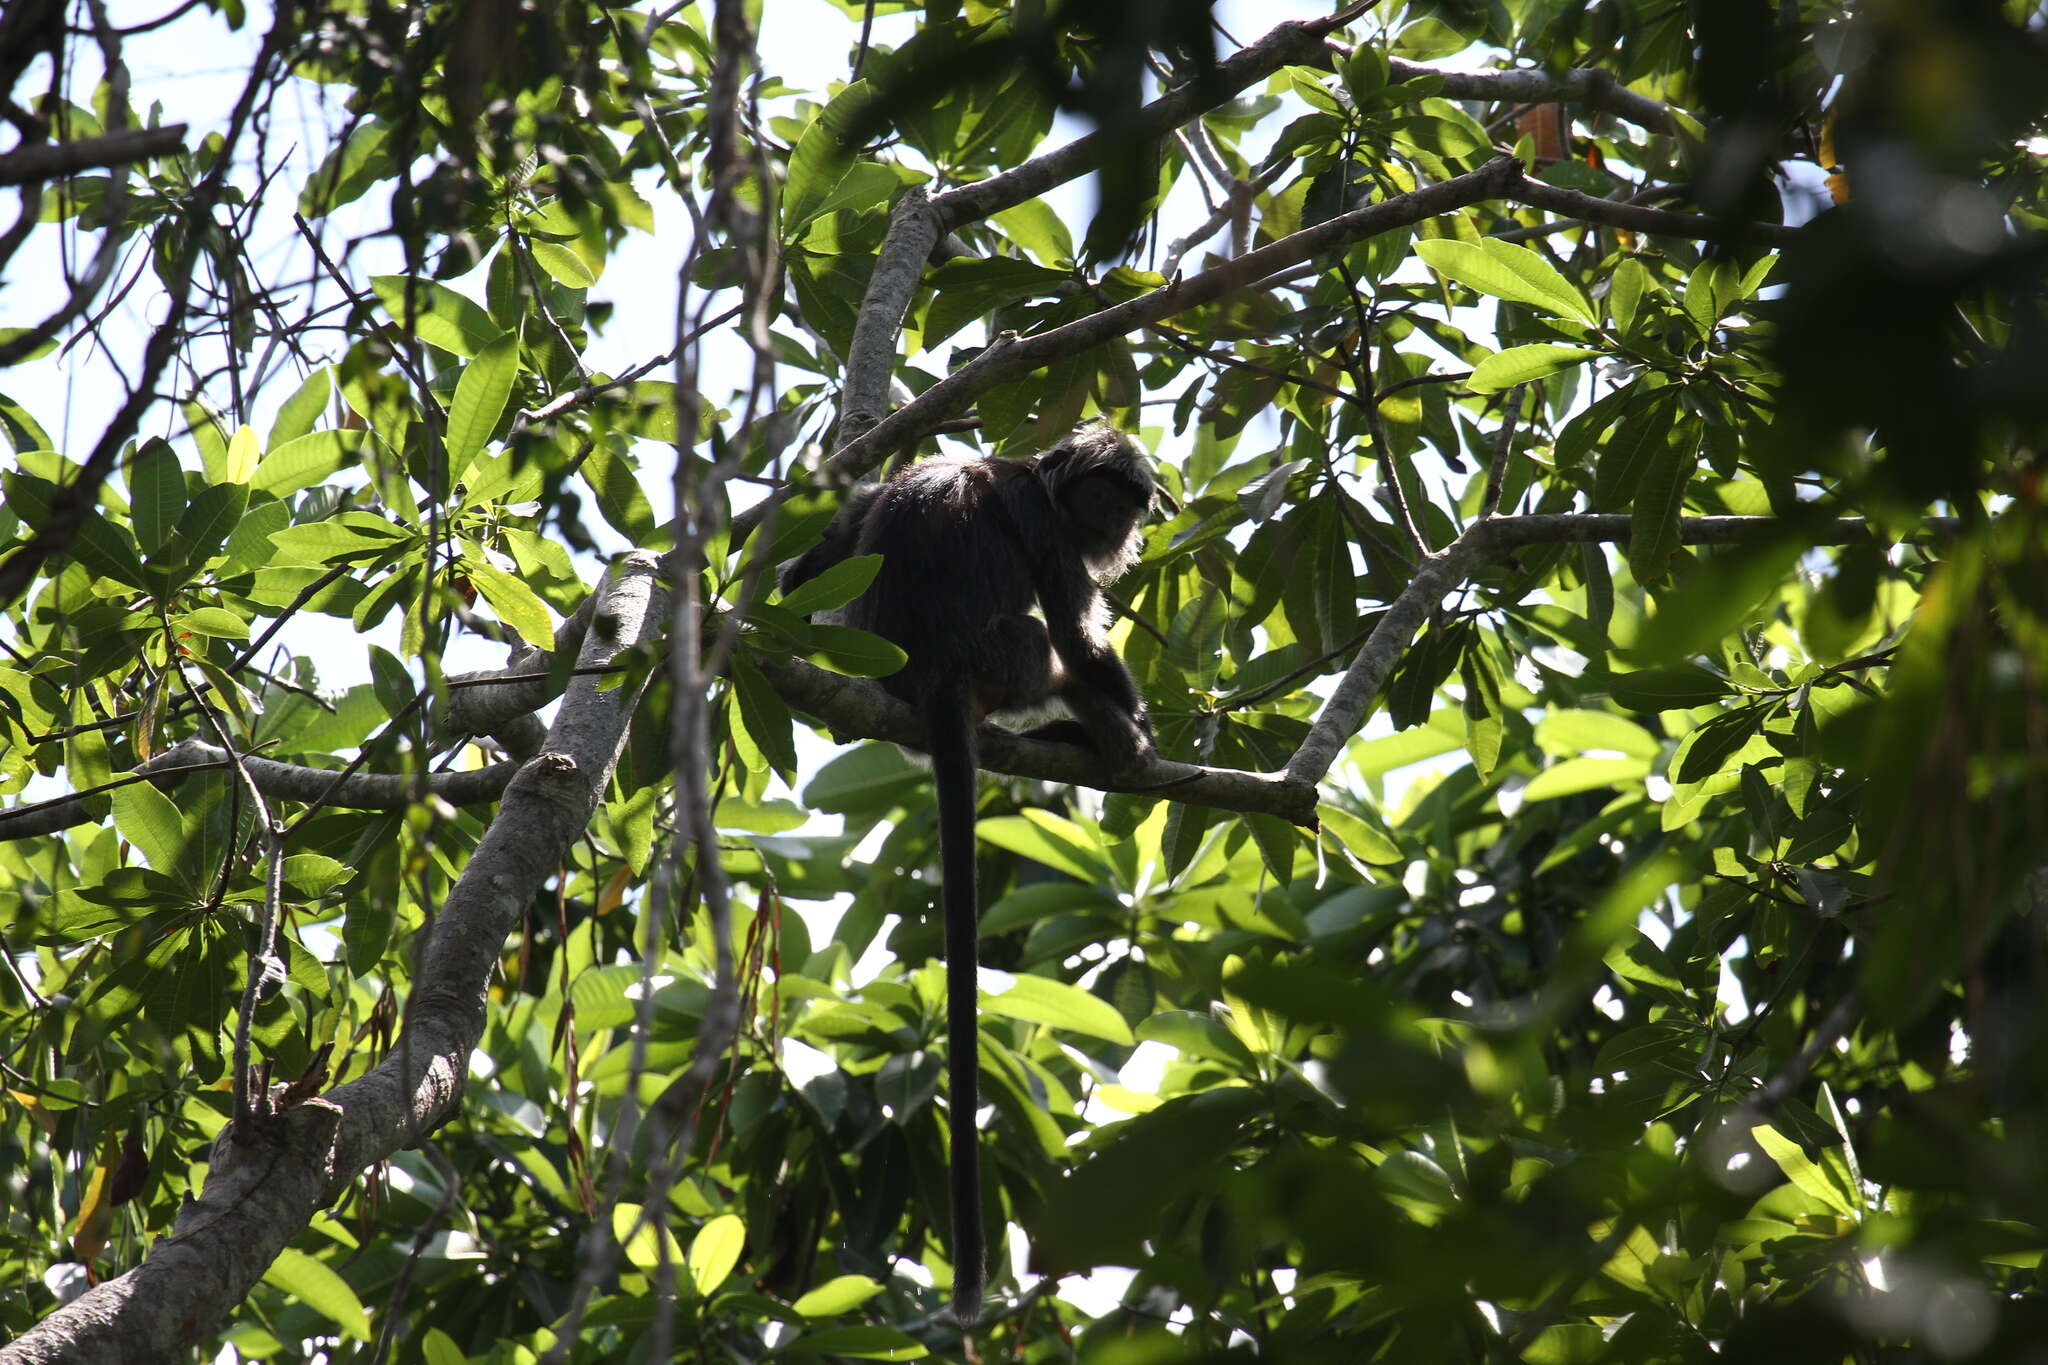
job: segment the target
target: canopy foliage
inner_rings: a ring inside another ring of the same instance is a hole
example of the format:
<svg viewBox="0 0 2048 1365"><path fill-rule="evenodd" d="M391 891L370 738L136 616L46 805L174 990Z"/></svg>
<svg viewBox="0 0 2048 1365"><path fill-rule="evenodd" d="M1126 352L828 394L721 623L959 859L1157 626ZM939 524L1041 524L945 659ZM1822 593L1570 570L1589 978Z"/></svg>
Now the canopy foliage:
<svg viewBox="0 0 2048 1365"><path fill-rule="evenodd" d="M1254 4L753 3L167 3L164 26L51 0L14 0L0 19L12 330L0 333L0 793L1 1361L484 1361L816 1358L1630 1362L2016 1359L2048 1331L2048 1058L2042 856L2048 845L2048 569L2040 470L2048 356L2048 45L2033 1L1391 0L1283 21ZM1122 782L1075 749L989 736L982 810L984 1167L999 1301L971 1334L949 1320L934 826L913 716L865 682L899 660L877 639L805 619L862 589L859 561L780 598L772 570L815 538L851 481L932 449L1023 455L1094 415L1142 436L1170 499L1118 594L1117 641L1153 708L1163 756ZM167 43L241 62L218 115L135 73Z"/></svg>

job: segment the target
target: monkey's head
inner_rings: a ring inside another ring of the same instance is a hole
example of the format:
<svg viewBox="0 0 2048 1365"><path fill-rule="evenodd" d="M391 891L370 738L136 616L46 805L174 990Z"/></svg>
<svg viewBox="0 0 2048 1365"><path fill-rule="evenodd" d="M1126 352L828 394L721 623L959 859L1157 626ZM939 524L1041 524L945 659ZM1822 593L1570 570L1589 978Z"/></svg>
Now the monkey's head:
<svg viewBox="0 0 2048 1365"><path fill-rule="evenodd" d="M1055 504L1066 540L1080 554L1096 578L1107 582L1131 566L1138 553L1141 526L1152 506L1155 489L1148 456L1136 442L1102 422L1092 422L1077 429L1058 445L1033 458L1033 466Z"/></svg>

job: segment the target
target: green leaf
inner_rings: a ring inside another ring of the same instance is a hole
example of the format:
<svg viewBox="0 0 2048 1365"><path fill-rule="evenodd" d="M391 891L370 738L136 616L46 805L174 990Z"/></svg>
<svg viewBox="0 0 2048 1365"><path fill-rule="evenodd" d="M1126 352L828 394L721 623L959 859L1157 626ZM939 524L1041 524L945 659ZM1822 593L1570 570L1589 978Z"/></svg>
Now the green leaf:
<svg viewBox="0 0 2048 1365"><path fill-rule="evenodd" d="M881 567L882 555L859 555L843 560L786 594L779 603L784 609L799 615L832 610L848 603L865 591Z"/></svg>
<svg viewBox="0 0 2048 1365"><path fill-rule="evenodd" d="M347 1334L363 1341L370 1340L370 1328L367 1314L361 1302L345 1280L322 1262L299 1250L288 1247L281 1250L262 1277L264 1282L286 1293L338 1325Z"/></svg>
<svg viewBox="0 0 2048 1365"><path fill-rule="evenodd" d="M1608 694L1616 703L1634 711L1646 713L1687 709L1714 704L1730 694L1730 685L1725 679L1696 663L1613 674L1608 681Z"/></svg>
<svg viewBox="0 0 2048 1365"><path fill-rule="evenodd" d="M224 608L211 606L197 608L172 618L174 632L237 640L248 640L250 632L247 620Z"/></svg>
<svg viewBox="0 0 2048 1365"><path fill-rule="evenodd" d="M476 556L465 554L458 561L459 570L486 600L502 622L510 626L529 644L541 649L552 649L555 629L553 619L545 603L524 581Z"/></svg>
<svg viewBox="0 0 2048 1365"><path fill-rule="evenodd" d="M142 445L129 467L127 477L132 527L142 552L153 554L162 546L185 509L186 495L184 476L177 457L168 444L160 439L152 438Z"/></svg>
<svg viewBox="0 0 2048 1365"><path fill-rule="evenodd" d="M787 705L773 689L744 649L738 649L731 655L732 679L746 732L777 772L787 781L794 782L798 761L793 734L793 718Z"/></svg>
<svg viewBox="0 0 2048 1365"><path fill-rule="evenodd" d="M849 627L814 625L811 629L813 649L805 656L813 662L846 675L860 677L878 677L896 673L907 661L907 655L895 644L876 635Z"/></svg>
<svg viewBox="0 0 2048 1365"><path fill-rule="evenodd" d="M1521 1358L1529 1365L1591 1365L1610 1358L1607 1342L1599 1327L1588 1323L1557 1323L1544 1328L1531 1339Z"/></svg>
<svg viewBox="0 0 2048 1365"><path fill-rule="evenodd" d="M302 189L298 203L298 212L309 219L321 219L334 208L353 201L390 175L396 165L389 144L392 126L372 117L358 124L341 143L333 147Z"/></svg>
<svg viewBox="0 0 2048 1365"><path fill-rule="evenodd" d="M1074 913L1114 914L1122 910L1121 901L1099 886L1063 881L1048 881L1024 884L1002 897L983 914L978 925L981 937L995 936L1056 916Z"/></svg>
<svg viewBox="0 0 2048 1365"><path fill-rule="evenodd" d="M1551 766L1532 779L1523 790L1523 801L1536 802L1639 781L1651 773L1652 765L1648 759L1638 757L1610 758L1575 757Z"/></svg>
<svg viewBox="0 0 2048 1365"><path fill-rule="evenodd" d="M1598 357L1599 351L1546 343L1538 343L1513 347L1490 356L1480 362L1467 382L1467 387L1476 392L1494 392L1549 375Z"/></svg>
<svg viewBox="0 0 2048 1365"><path fill-rule="evenodd" d="M742 1219L732 1214L724 1214L713 1218L701 1227L692 1241L687 1263L699 1297L707 1297L732 1273L746 1245L746 1228Z"/></svg>
<svg viewBox="0 0 2048 1365"><path fill-rule="evenodd" d="M1611 279L1606 302L1615 330L1625 336L1632 332L1643 296L1654 291L1655 287L1647 270L1636 257L1626 257L1616 268Z"/></svg>
<svg viewBox="0 0 2048 1365"><path fill-rule="evenodd" d="M792 1306L799 1313L807 1317L828 1317L847 1312L881 1292L884 1286L866 1275L849 1274L838 1276L798 1298Z"/></svg>
<svg viewBox="0 0 2048 1365"><path fill-rule="evenodd" d="M1015 975L997 989L983 989L978 995L983 1011L1102 1039L1127 1047L1136 1043L1128 1025L1112 1005L1076 986L1033 975ZM991 971L984 973L984 981L1000 980L1008 974Z"/></svg>
<svg viewBox="0 0 2048 1365"><path fill-rule="evenodd" d="M1632 505L1647 469L1667 451L1676 415L1676 388L1657 391L1639 405L1631 405L1616 431L1604 444L1596 461L1592 510L1607 512L1626 510Z"/></svg>
<svg viewBox="0 0 2048 1365"><path fill-rule="evenodd" d="M1798 1143L1780 1133L1769 1124L1757 1124L1750 1129L1751 1135L1794 1185L1832 1210L1852 1218L1860 1217L1863 1205L1861 1192L1849 1187L1841 1172L1813 1160Z"/></svg>
<svg viewBox="0 0 2048 1365"><path fill-rule="evenodd" d="M211 483L193 497L161 551L153 559L153 565L178 574L189 574L205 564L222 548L239 524L247 507L251 489L243 483Z"/></svg>
<svg viewBox="0 0 2048 1365"><path fill-rule="evenodd" d="M873 99L873 89L865 80L852 82L832 99L797 139L789 155L781 202L783 241L795 241L806 224L823 209L830 196L855 163L847 138L857 117Z"/></svg>
<svg viewBox="0 0 2048 1365"><path fill-rule="evenodd" d="M1318 818L1324 828L1334 835L1345 848L1364 863L1382 866L1405 862L1406 856L1391 837L1360 816L1328 803L1318 806Z"/></svg>
<svg viewBox="0 0 2048 1365"><path fill-rule="evenodd" d="M1158 1233L1161 1219L1188 1193L1207 1187L1224 1164L1242 1129L1267 1103L1259 1091L1247 1086L1228 1086L1172 1099L1146 1114L1123 1123L1064 1179L1052 1184L1033 1240L1034 1258L1048 1273L1067 1274L1105 1263L1128 1264L1144 1258L1143 1242Z"/></svg>
<svg viewBox="0 0 2048 1365"><path fill-rule="evenodd" d="M928 783L928 773L908 760L893 744L869 743L852 748L822 766L803 792L803 804L819 812L841 814L856 812L882 813L895 805L900 797Z"/></svg>
<svg viewBox="0 0 2048 1365"><path fill-rule="evenodd" d="M1741 751L1767 720L1767 707L1748 707L1714 716L1686 735L1674 756L1675 781L1681 784L1696 783L1721 771L1728 760Z"/></svg>
<svg viewBox="0 0 2048 1365"><path fill-rule="evenodd" d="M1091 884L1105 880L1109 871L1109 862L1097 842L1070 827L1066 829L1049 828L1045 822L1020 816L986 818L978 822L975 833L980 840L1038 862Z"/></svg>
<svg viewBox="0 0 2048 1365"><path fill-rule="evenodd" d="M112 792L111 800L114 823L121 835L139 850L155 871L167 873L175 869L184 854L187 840L177 808L171 799L147 782L132 782Z"/></svg>
<svg viewBox="0 0 2048 1365"><path fill-rule="evenodd" d="M424 1365L467 1365L468 1358L453 1338L439 1328L429 1328L421 1338L421 1345Z"/></svg>
<svg viewBox="0 0 2048 1365"><path fill-rule="evenodd" d="M321 854L303 853L288 855L283 861L283 876L287 885L300 894L317 897L345 883L355 875L355 868L336 859Z"/></svg>
<svg viewBox="0 0 2048 1365"><path fill-rule="evenodd" d="M571 289L587 289L598 281L601 273L580 254L566 244L533 237L527 242L535 263L556 282Z"/></svg>
<svg viewBox="0 0 2048 1365"><path fill-rule="evenodd" d="M274 448L259 462L249 481L250 488L282 498L320 482L328 476L355 465L360 451L368 440L368 432L357 429L330 429L297 436Z"/></svg>
<svg viewBox="0 0 2048 1365"><path fill-rule="evenodd" d="M1681 512L1697 456L1697 445L1686 437L1696 433L1690 426L1677 426L1666 433L1666 439L1650 448L1650 463L1643 473L1632 502L1628 559L1632 573L1639 584L1654 584L1663 578L1681 540Z"/></svg>
<svg viewBox="0 0 2048 1365"><path fill-rule="evenodd" d="M416 280L410 292L414 330L421 340L462 357L472 357L504 333L484 308L455 290L430 280ZM401 275L372 276L371 287L389 315L403 327L407 317L408 278Z"/></svg>
<svg viewBox="0 0 2048 1365"><path fill-rule="evenodd" d="M929 274L928 283L936 291L925 317L924 344L929 348L969 323L980 321L1002 307L1028 298L1051 296L1072 282L1070 274L1007 257L969 258L951 260Z"/></svg>
<svg viewBox="0 0 2048 1365"><path fill-rule="evenodd" d="M17 453L35 450L53 450L50 438L47 433L25 407L6 395L0 393L0 431ZM24 357L25 361L33 357Z"/></svg>
<svg viewBox="0 0 2048 1365"><path fill-rule="evenodd" d="M96 511L89 511L81 518L69 549L71 556L93 576L136 588L149 586L134 539L127 529L116 525Z"/></svg>
<svg viewBox="0 0 2048 1365"><path fill-rule="evenodd" d="M1598 320L1585 299L1540 253L1526 247L1492 238L1476 243L1447 239L1432 239L1416 243L1416 253L1438 272L1483 294L1531 305L1552 314L1591 326Z"/></svg>
<svg viewBox="0 0 2048 1365"><path fill-rule="evenodd" d="M881 1326L846 1326L800 1336L779 1349L792 1353L899 1361L920 1359L929 1354L928 1349L918 1341L893 1328Z"/></svg>
<svg viewBox="0 0 2048 1365"><path fill-rule="evenodd" d="M519 372L519 339L508 333L485 344L462 370L449 409L447 435L448 462L451 468L461 470L484 449L503 412L513 384Z"/></svg>
<svg viewBox="0 0 2048 1365"><path fill-rule="evenodd" d="M269 537L277 551L276 564L322 566L331 562L374 558L411 539L414 534L370 513L346 512L320 521L291 526Z"/></svg>
<svg viewBox="0 0 2048 1365"><path fill-rule="evenodd" d="M905 167L869 161L854 162L821 200L811 206L809 225L821 224L834 213L855 212L881 206L902 186L926 178ZM820 233L805 233L806 237L814 240Z"/></svg>
<svg viewBox="0 0 2048 1365"><path fill-rule="evenodd" d="M614 1206L612 1218L613 1234L620 1242L623 1253L632 1265L641 1271L655 1271L661 1263L666 1245L666 1259L671 1266L684 1262L680 1245L666 1227L660 1230L661 1240L657 1240L657 1227L653 1217L641 1221L642 1205L621 1201Z"/></svg>
<svg viewBox="0 0 2048 1365"><path fill-rule="evenodd" d="M295 392L281 405L267 441L267 448L274 454L278 448L312 432L327 409L334 392L332 366L320 366L313 369Z"/></svg>
<svg viewBox="0 0 2048 1365"><path fill-rule="evenodd" d="M1153 1015L1136 1026L1135 1036L1143 1040L1164 1043L1188 1054L1227 1062L1245 1072L1255 1071L1257 1060L1247 1046L1219 1020L1211 1014L1167 1009Z"/></svg>
<svg viewBox="0 0 2048 1365"><path fill-rule="evenodd" d="M247 485L260 459L260 449L257 436L253 428L245 424L238 427L229 441L221 475L214 482L241 485Z"/></svg>
<svg viewBox="0 0 2048 1365"><path fill-rule="evenodd" d="M1641 726L1625 718L1604 712L1567 708L1552 708L1536 724L1535 735L1539 745L1549 752L1565 756L1577 755L1596 750L1610 750L1635 757L1654 758L1661 750L1661 742Z"/></svg>
<svg viewBox="0 0 2048 1365"><path fill-rule="evenodd" d="M1042 199L1031 199L1022 204L995 214L990 221L1012 241L1049 266L1074 259L1074 248L1071 234L1057 212Z"/></svg>
<svg viewBox="0 0 2048 1365"><path fill-rule="evenodd" d="M1471 646L1463 651L1459 663L1463 695L1460 708L1466 724L1466 749L1481 780L1490 778L1499 757L1504 733L1498 676L1490 656L1474 636Z"/></svg>
<svg viewBox="0 0 2048 1365"><path fill-rule="evenodd" d="M637 471L626 456L613 450L607 442L600 440L594 443L580 470L580 475L596 496L599 509L606 522L636 546L645 546L653 537L655 522L651 508L641 487Z"/></svg>

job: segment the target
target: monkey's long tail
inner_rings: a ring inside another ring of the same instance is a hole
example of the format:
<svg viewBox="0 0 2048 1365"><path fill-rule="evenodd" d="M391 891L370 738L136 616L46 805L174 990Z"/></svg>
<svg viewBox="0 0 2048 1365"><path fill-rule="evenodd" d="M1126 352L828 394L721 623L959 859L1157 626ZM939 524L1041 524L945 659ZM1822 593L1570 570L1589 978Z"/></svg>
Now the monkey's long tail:
<svg viewBox="0 0 2048 1365"><path fill-rule="evenodd" d="M947 975L951 1213L955 1275L953 1311L964 1327L979 1316L985 1273L978 1153L978 1046L977 969L978 907L975 848L976 772L974 717L966 684L943 681L924 692L922 709L933 768L942 865L942 902Z"/></svg>

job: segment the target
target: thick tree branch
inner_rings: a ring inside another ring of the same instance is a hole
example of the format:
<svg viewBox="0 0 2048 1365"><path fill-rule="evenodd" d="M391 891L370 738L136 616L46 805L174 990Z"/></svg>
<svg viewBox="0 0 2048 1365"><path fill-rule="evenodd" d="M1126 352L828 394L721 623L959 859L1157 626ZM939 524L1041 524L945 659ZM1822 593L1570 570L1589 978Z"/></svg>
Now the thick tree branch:
<svg viewBox="0 0 2048 1365"><path fill-rule="evenodd" d="M841 446L865 433L883 418L896 368L896 349L902 322L920 280L924 265L942 235L940 219L923 187L913 186L898 199L864 295L847 357L837 436Z"/></svg>
<svg viewBox="0 0 2048 1365"><path fill-rule="evenodd" d="M335 784L335 771L244 755L240 762L266 798L365 810L402 810L418 800L422 783L416 775L356 773ZM48 834L91 822L94 818L86 805L88 798L110 788L102 787L0 811L0 843ZM127 780L151 779L169 786L187 772L228 770L233 762L227 750L197 739L188 738L124 774ZM432 773L425 780L426 792L461 807L497 800L519 765L505 761L481 769Z"/></svg>
<svg viewBox="0 0 2048 1365"><path fill-rule="evenodd" d="M152 128L128 129L101 136L66 142L33 144L0 154L0 187L43 181L75 174L86 169L116 165L182 152L187 125L181 123Z"/></svg>
<svg viewBox="0 0 2048 1365"><path fill-rule="evenodd" d="M1107 148L1134 140L1157 138L1217 106L1285 66L1314 60L1324 51L1324 38L1371 7L1369 3L1352 5L1321 19L1280 23L1257 42L1219 63L1212 78L1177 87L1139 109L1126 125L1096 131L1008 171L936 196L931 202L945 233L1037 198L1053 188L1097 168Z"/></svg>
<svg viewBox="0 0 2048 1365"><path fill-rule="evenodd" d="M1139 297L1042 333L992 346L839 451L827 465L834 478L850 482L891 455L924 439L940 421L957 415L988 389L1082 350L1230 294L1266 276L1354 242L1486 200L1514 194L1522 182L1522 170L1514 158L1499 157L1475 171L1334 217L1191 277L1172 282Z"/></svg>
<svg viewBox="0 0 2048 1365"><path fill-rule="evenodd" d="M1530 69L1483 71L1454 71L1394 59L1389 62L1389 80L1400 83L1434 76L1442 81L1440 93L1447 98L1505 103L1581 103L1594 110L1611 113L1651 131L1665 133L1676 131L1676 123L1668 106L1624 88L1609 72L1595 68L1576 69L1557 75Z"/></svg>
<svg viewBox="0 0 2048 1365"><path fill-rule="evenodd" d="M548 750L520 770L485 836L432 924L399 1047L361 1078L263 1123L251 1142L217 1141L204 1190L140 1264L59 1309L0 1352L0 1365L146 1365L183 1356L239 1305L282 1247L364 1169L433 1130L455 1113L472 1052L486 1023L486 987L509 932L527 910L532 888L543 885L584 831L605 790L641 694L599 690L597 677L624 649L658 635L666 608L655 555L627 556L598 594L605 600L550 734Z"/></svg>
<svg viewBox="0 0 2048 1365"><path fill-rule="evenodd" d="M1788 245L1799 229L1779 224L1721 219L1652 208L1594 196L1529 179L1513 195L1525 203L1571 218L1626 230L1710 241L1732 240L1761 242L1776 246Z"/></svg>
<svg viewBox="0 0 2048 1365"><path fill-rule="evenodd" d="M1108 791L1158 795L1177 801L1236 811L1274 814L1300 825L1313 826L1316 797L1313 783L1301 784L1281 775L1208 767L1157 758L1133 772L1111 773L1091 753L1077 746L1029 739L994 726L982 726L977 742L981 766L986 770ZM824 721L837 735L870 737L922 748L924 730L913 708L888 696L876 685L839 676L797 660L752 656L776 691L791 705Z"/></svg>

